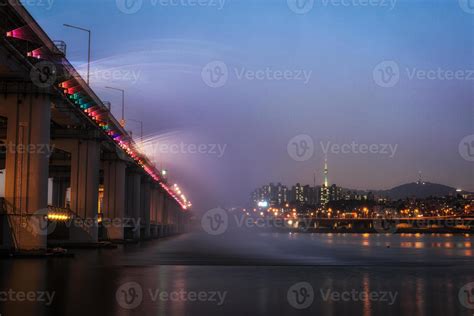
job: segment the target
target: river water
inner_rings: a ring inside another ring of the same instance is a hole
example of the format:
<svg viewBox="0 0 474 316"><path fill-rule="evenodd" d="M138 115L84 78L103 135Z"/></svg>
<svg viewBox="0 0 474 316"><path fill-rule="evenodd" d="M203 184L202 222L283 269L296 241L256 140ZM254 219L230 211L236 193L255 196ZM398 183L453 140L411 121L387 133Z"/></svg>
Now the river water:
<svg viewBox="0 0 474 316"><path fill-rule="evenodd" d="M281 315L474 315L474 304L466 306L463 286L474 281L473 238L469 236L435 235L394 235L330 234L230 232L220 236L193 233L138 244L120 245L117 249L73 250L75 258L26 259L0 260L0 312L2 316L27 315Z"/></svg>

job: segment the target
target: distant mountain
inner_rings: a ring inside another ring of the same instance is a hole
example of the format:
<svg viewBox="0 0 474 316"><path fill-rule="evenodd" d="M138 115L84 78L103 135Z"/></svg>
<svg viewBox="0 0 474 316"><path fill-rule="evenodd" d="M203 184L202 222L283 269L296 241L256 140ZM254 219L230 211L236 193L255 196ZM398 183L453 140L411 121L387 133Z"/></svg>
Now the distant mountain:
<svg viewBox="0 0 474 316"><path fill-rule="evenodd" d="M388 190L381 191L377 192L381 195L389 197L393 200L404 199L412 197L419 198L426 198L432 196L436 197L440 197L450 195L455 195L459 193L455 191L457 189L444 185L426 182L415 182L401 185Z"/></svg>

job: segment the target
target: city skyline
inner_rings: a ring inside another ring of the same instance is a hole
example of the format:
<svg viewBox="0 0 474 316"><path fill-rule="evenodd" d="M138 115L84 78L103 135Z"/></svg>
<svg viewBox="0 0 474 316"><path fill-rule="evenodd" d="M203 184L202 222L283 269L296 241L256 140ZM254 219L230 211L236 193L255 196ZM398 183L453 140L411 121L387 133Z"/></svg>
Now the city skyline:
<svg viewBox="0 0 474 316"><path fill-rule="evenodd" d="M329 164L326 156L324 162L323 168L319 168L322 170L318 178L316 170L313 175L313 182L311 183L299 181L293 184L294 185L289 185L283 181L270 181L267 186L265 183L262 187L275 185L278 186L282 185L287 188L292 188L296 186L302 185L304 187L308 186L309 187L317 188L317 187L321 188L325 186L330 187L336 185L337 187L337 184L330 181ZM339 187L342 189L353 191L375 192L393 188L401 185L413 183L422 184L428 183L432 184L449 185L442 183L434 183L430 181L423 178L423 173L420 171L418 171L416 181L409 180L405 182L395 186L388 188L371 188L349 187ZM470 192L469 190L465 190L461 188L450 186L454 189L466 192ZM321 178L321 181L316 180Z"/></svg>

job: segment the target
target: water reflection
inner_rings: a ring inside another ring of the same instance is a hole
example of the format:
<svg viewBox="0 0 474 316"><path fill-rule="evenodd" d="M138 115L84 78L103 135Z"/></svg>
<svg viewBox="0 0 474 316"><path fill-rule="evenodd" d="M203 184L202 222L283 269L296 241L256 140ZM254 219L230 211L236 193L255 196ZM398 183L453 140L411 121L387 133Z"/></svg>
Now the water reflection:
<svg viewBox="0 0 474 316"><path fill-rule="evenodd" d="M57 292L52 305L48 307L39 302L4 302L0 307L2 315L188 315L365 315L472 315L458 302L458 291L464 284L474 281L474 267L472 257L472 241L463 236L425 235L402 235L272 234L222 236L217 238L192 234L158 242L121 246L117 249L77 251L75 259L23 260L0 260L0 289L33 290L49 290ZM290 287L299 282L308 282L314 290L314 300L308 309L298 310L289 304L287 294ZM118 288L128 282L137 282L143 290L143 300L137 307L129 310L119 305L116 295ZM160 298L153 293L208 293L216 291L226 293L224 303L220 306L216 302L185 299L172 300ZM382 293L391 293L395 298L393 302L381 299ZM345 293L351 296L349 300L342 299ZM379 299L367 299L371 295Z"/></svg>

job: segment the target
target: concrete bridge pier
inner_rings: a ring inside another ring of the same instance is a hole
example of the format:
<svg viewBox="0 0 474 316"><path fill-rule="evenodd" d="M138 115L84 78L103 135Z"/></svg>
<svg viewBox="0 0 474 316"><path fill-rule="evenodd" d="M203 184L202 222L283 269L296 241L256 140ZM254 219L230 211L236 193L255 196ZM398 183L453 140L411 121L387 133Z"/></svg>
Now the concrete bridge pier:
<svg viewBox="0 0 474 316"><path fill-rule="evenodd" d="M151 238L158 238L159 236L159 222L158 218L159 202L159 193L158 188L156 184L152 184L151 186L150 205L150 221L151 225L150 232Z"/></svg>
<svg viewBox="0 0 474 316"><path fill-rule="evenodd" d="M166 196L163 197L162 212L162 217L161 234L164 238L165 237L169 235L169 204L168 197Z"/></svg>
<svg viewBox="0 0 474 316"><path fill-rule="evenodd" d="M163 237L163 229L164 203L165 195L163 190L159 187L158 186L155 195L156 193L156 203L157 203L155 211L156 221L157 225L156 223L157 238Z"/></svg>
<svg viewBox="0 0 474 316"><path fill-rule="evenodd" d="M139 240L141 236L140 227L142 222L140 209L141 207L141 176L140 172L133 167L127 168L126 180L126 217L131 219L130 223L126 229L130 232L126 238L130 238L134 240Z"/></svg>
<svg viewBox="0 0 474 316"><path fill-rule="evenodd" d="M151 239L151 225L150 221L151 215L151 184L149 180L143 177L140 190L141 196L140 200L141 204L140 210L141 210L141 239Z"/></svg>
<svg viewBox="0 0 474 316"><path fill-rule="evenodd" d="M103 224L107 232L108 239L113 240L124 240L125 236L124 234L126 193L125 189L126 187L126 162L119 159L112 160L104 161L104 205Z"/></svg>
<svg viewBox="0 0 474 316"><path fill-rule="evenodd" d="M19 250L44 250L47 246L47 222L46 218L48 203L48 193L46 189L48 185L48 174L49 152L45 149L49 146L50 137L51 104L49 95L32 93L26 94L16 94L0 95L0 112L8 118L6 141L7 150L6 154L5 193L5 202L9 225L12 232L9 248L14 247Z"/></svg>
<svg viewBox="0 0 474 316"><path fill-rule="evenodd" d="M70 238L72 242L98 242L98 226L97 222L98 210L99 175L100 169L100 143L94 140L72 140L73 149L71 153L71 210L84 221L83 229L72 229Z"/></svg>
<svg viewBox="0 0 474 316"><path fill-rule="evenodd" d="M76 217L70 227L69 242L74 243L94 243L98 242L98 225L97 221L98 213L98 199L100 168L100 143L93 139L87 138L83 139L79 134L78 138L70 139L59 139L55 140L55 146L71 154L70 176L71 198L70 207Z"/></svg>
<svg viewBox="0 0 474 316"><path fill-rule="evenodd" d="M66 200L67 190L70 186L70 181L69 177L59 176L53 176L52 199L52 205L55 206L59 207L64 208L68 205L66 205Z"/></svg>

